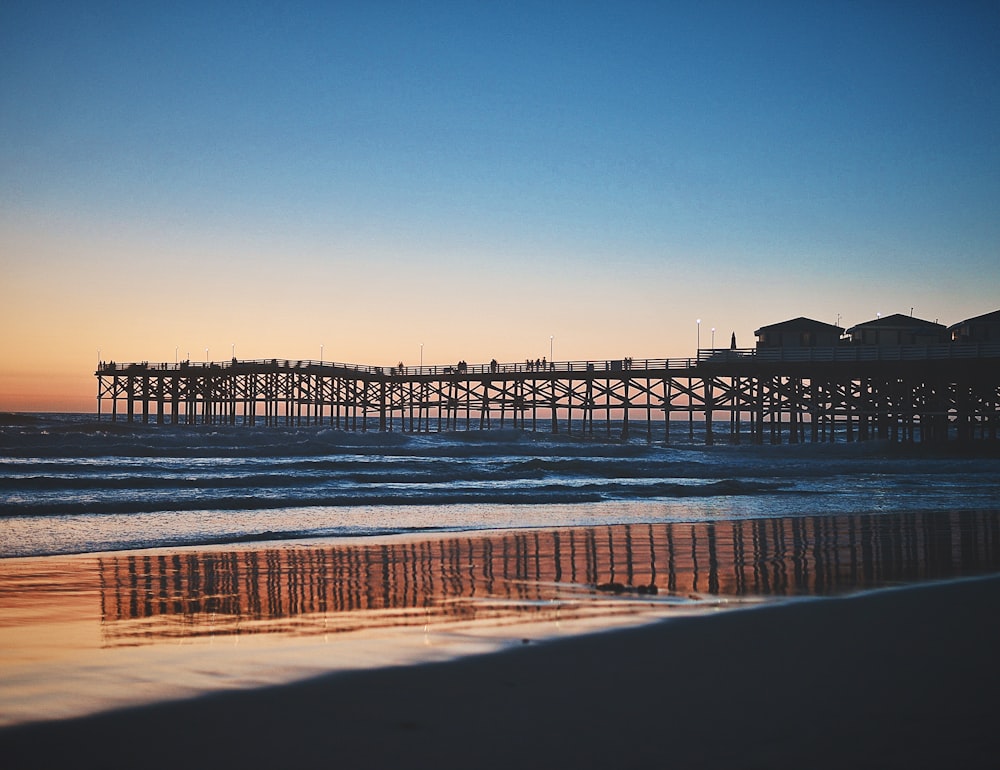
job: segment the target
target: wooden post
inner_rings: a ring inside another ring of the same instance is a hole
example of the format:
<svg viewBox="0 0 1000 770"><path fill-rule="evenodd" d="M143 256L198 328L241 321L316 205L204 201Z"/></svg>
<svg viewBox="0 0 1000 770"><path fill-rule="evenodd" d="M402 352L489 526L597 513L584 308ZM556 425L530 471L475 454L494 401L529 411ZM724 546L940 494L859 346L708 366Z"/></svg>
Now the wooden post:
<svg viewBox="0 0 1000 770"><path fill-rule="evenodd" d="M713 419L714 401L713 382L711 377L705 376L703 380L705 416L705 441L706 445L714 445L713 428Z"/></svg>
<svg viewBox="0 0 1000 770"><path fill-rule="evenodd" d="M610 375L608 372L605 381L605 387L604 394L606 410L606 434L607 438L611 438L612 433L611 420L611 395L612 389Z"/></svg>
<svg viewBox="0 0 1000 770"><path fill-rule="evenodd" d="M379 396L379 432L385 432L387 428L387 419L386 417L387 401L386 382L384 377L380 383Z"/></svg>
<svg viewBox="0 0 1000 770"><path fill-rule="evenodd" d="M695 406L693 402L693 380L689 375L688 380L688 406L689 428L689 440L693 442L694 433L693 422L693 418Z"/></svg>
<svg viewBox="0 0 1000 770"><path fill-rule="evenodd" d="M148 373L145 373L140 380L142 408L143 415L142 420L143 424L148 424L150 415L150 377Z"/></svg>
<svg viewBox="0 0 1000 770"><path fill-rule="evenodd" d="M550 394L551 406L551 432L554 434L558 434L559 430L558 426L557 415L556 377L551 375L549 381L551 390Z"/></svg>
<svg viewBox="0 0 1000 770"><path fill-rule="evenodd" d="M646 400L647 432L647 443L651 443L653 434L652 417L652 391L653 385L647 374L647 378L645 382Z"/></svg>
<svg viewBox="0 0 1000 770"><path fill-rule="evenodd" d="M670 427L672 407L671 403L672 399L672 378L668 377L664 379L663 385L664 395L663 399L664 409L664 444L670 444Z"/></svg>
<svg viewBox="0 0 1000 770"><path fill-rule="evenodd" d="M730 443L735 445L740 443L739 437L740 425L739 427L740 413L741 379L737 376L732 376L730 383L731 402L730 407Z"/></svg>
<svg viewBox="0 0 1000 770"><path fill-rule="evenodd" d="M626 374L623 377L623 415L621 438L626 441L629 437L629 424L630 402L629 390L630 380L630 376Z"/></svg>
<svg viewBox="0 0 1000 770"><path fill-rule="evenodd" d="M790 428L789 435L789 443L794 444L799 443L802 401L801 403L802 389L802 384L800 379L796 378L789 378L787 402L788 403Z"/></svg>

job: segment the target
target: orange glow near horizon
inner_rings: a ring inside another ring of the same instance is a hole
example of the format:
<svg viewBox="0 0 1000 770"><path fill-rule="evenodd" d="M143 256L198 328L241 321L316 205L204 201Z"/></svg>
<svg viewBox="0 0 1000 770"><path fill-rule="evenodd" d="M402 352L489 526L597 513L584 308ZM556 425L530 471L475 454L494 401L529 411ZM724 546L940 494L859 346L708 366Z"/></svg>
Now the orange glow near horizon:
<svg viewBox="0 0 1000 770"><path fill-rule="evenodd" d="M97 360L165 362L214 360L249 359L318 360L322 346L324 360L376 366L419 365L422 345L424 364L516 362L550 356L550 337L555 361L691 357L695 352L701 318L701 345L708 348L714 326L717 346L726 348L734 331L740 347L753 347L758 327L802 315L846 326L874 317L873 307L887 308L885 292L876 281L862 291L848 275L825 280L822 297L809 296L784 279L768 287L766 299L750 288L762 284L755 260L703 253L618 257L622 244L582 241L577 237L541 244L527 238L498 245L453 241L401 243L394 236L363 242L341 233L328 233L331 242L254 240L239 232L184 231L180 236L152 222L146 230L116 231L110 222L83 222L64 216L48 230L48 222L16 221L10 212L0 213L0 270L6 289L0 315L0 411L95 411ZM987 304L988 282L980 282L979 295L926 287L917 295L907 285L892 288L925 316L952 323L996 308ZM170 264L170 272L138 273L135 264Z"/></svg>
<svg viewBox="0 0 1000 770"><path fill-rule="evenodd" d="M28 413L49 412L92 413L96 411L96 381L92 369L78 375L61 373L43 373L39 374L22 372L0 374L0 412Z"/></svg>
<svg viewBox="0 0 1000 770"><path fill-rule="evenodd" d="M426 244L410 247L408 261L393 255L394 243L358 244L347 241L338 249L300 242L293 273L310 279L282 282L275 273L282 251L277 245L235 240L224 247L206 233L151 248L162 233L133 234L118 241L93 235L93 226L63 224L63 233L24 232L0 214L0 239L7 290L0 312L0 411L95 411L96 385L93 375L98 360L166 362L215 360L252 359L319 360L322 345L324 360L375 366L419 365L422 348L424 364L516 362L550 356L550 337L555 361L691 357L695 352L701 318L701 345L708 348L714 326L717 346L726 348L734 331L740 347L753 347L757 327L802 315L847 326L873 317L874 304L853 285L829 283L821 303L786 289L769 295L766 305L749 287L757 282L751 262L728 268L724 282L710 268L714 254L695 255L683 266L678 256L634 270L621 269L609 245L557 244L546 258L528 244L507 245L507 252L481 245L481 257L464 265L458 244L435 256ZM950 323L996 309L951 292L934 297L928 287L924 315ZM132 264L137 253L145 264L171 263L178 269L165 279L138 280ZM373 281L355 263L387 266L387 279ZM331 249L352 263L322 261ZM573 264L570 252L577 245L587 263ZM199 276L197 281L171 277L182 274ZM245 265L239 273L220 265Z"/></svg>

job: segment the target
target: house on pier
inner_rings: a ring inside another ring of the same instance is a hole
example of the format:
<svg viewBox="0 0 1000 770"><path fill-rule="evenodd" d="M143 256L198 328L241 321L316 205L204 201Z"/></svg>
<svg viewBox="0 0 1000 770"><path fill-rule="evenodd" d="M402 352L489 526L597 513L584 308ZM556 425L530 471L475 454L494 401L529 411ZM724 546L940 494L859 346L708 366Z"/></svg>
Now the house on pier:
<svg viewBox="0 0 1000 770"><path fill-rule="evenodd" d="M900 314L893 314L858 324L846 330L852 344L882 347L890 347L906 345L933 345L948 342L948 329L939 323Z"/></svg>
<svg viewBox="0 0 1000 770"><path fill-rule="evenodd" d="M758 350L777 348L799 348L832 347L837 346L844 330L840 327L803 317L798 318L762 327L754 332L758 339L756 345Z"/></svg>
<svg viewBox="0 0 1000 770"><path fill-rule="evenodd" d="M1000 310L989 313L962 321L948 328L948 332L952 342L971 343L1000 342Z"/></svg>

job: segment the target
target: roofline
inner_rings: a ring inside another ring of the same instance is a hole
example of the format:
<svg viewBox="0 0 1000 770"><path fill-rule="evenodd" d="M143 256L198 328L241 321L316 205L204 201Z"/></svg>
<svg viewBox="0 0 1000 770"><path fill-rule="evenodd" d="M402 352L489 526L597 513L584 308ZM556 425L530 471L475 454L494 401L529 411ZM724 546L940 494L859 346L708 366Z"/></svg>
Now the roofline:
<svg viewBox="0 0 1000 770"><path fill-rule="evenodd" d="M954 324L948 327L948 331L951 331L963 325L994 318L1000 323L1000 310L994 311L977 316L965 319Z"/></svg>
<svg viewBox="0 0 1000 770"><path fill-rule="evenodd" d="M947 327L940 323L898 313L885 316L881 316L869 321L859 323L845 330L849 334L860 327L883 326L894 326L898 322L894 319L905 319L909 322L907 325L912 328L917 327L929 328L941 331L947 330Z"/></svg>
<svg viewBox="0 0 1000 770"><path fill-rule="evenodd" d="M824 322L806 317L799 317L763 326L753 332L755 336L759 336L761 332L778 327L792 325L798 322L806 322L801 325L809 324L815 328L821 328L825 330L836 331L843 334L844 330L841 326L828 324Z"/></svg>

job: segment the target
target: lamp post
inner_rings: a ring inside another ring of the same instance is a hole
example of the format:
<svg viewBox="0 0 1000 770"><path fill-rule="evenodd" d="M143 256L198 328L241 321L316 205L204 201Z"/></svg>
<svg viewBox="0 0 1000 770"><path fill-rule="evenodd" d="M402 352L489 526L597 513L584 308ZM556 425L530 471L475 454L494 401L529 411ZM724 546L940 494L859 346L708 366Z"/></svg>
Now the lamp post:
<svg viewBox="0 0 1000 770"><path fill-rule="evenodd" d="M205 360L206 364L208 363L209 355L209 349L210 348L206 347L205 352Z"/></svg>
<svg viewBox="0 0 1000 770"><path fill-rule="evenodd" d="M549 361L551 365L554 359L553 355L553 351L554 335L550 335L550 352Z"/></svg>
<svg viewBox="0 0 1000 770"><path fill-rule="evenodd" d="M715 327L712 327L711 331L712 335L712 347L713 351L715 347L714 341L715 333L716 330Z"/></svg>
<svg viewBox="0 0 1000 770"><path fill-rule="evenodd" d="M697 329L696 346L696 358L697 356L697 351L700 350L700 328L701 320L700 318L696 320Z"/></svg>
<svg viewBox="0 0 1000 770"><path fill-rule="evenodd" d="M423 352L424 344L420 342L420 372L422 375L423 371Z"/></svg>
<svg viewBox="0 0 1000 770"><path fill-rule="evenodd" d="M178 346L175 346L175 368L178 364Z"/></svg>
<svg viewBox="0 0 1000 770"><path fill-rule="evenodd" d="M322 343L320 346L320 365L321 367L323 363L324 351L324 346Z"/></svg>
<svg viewBox="0 0 1000 770"><path fill-rule="evenodd" d="M232 343L231 350L231 355L232 359L236 359L235 352L235 343Z"/></svg>

